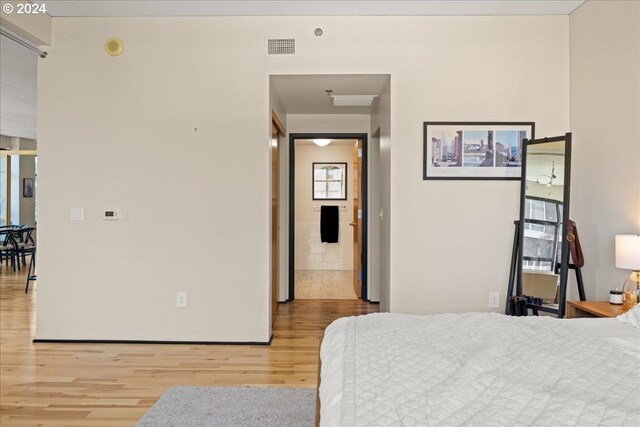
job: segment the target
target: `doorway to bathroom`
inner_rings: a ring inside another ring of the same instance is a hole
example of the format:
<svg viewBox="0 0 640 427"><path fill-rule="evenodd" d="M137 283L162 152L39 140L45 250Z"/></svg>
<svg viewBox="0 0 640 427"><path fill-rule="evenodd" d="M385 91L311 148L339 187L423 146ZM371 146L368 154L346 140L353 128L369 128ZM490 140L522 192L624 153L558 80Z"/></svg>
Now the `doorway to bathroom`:
<svg viewBox="0 0 640 427"><path fill-rule="evenodd" d="M301 133L294 133L289 135L289 300L300 299L357 299L368 300L367 279L367 134Z"/></svg>

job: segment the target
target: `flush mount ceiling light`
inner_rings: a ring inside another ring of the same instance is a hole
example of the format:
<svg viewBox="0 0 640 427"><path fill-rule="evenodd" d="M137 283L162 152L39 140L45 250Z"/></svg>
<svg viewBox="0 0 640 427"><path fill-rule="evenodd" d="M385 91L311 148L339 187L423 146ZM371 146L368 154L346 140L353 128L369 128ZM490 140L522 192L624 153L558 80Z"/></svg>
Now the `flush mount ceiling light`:
<svg viewBox="0 0 640 427"><path fill-rule="evenodd" d="M313 143L318 146L322 147L326 146L331 143L331 139L313 139Z"/></svg>
<svg viewBox="0 0 640 427"><path fill-rule="evenodd" d="M356 107L360 106L365 107L371 106L372 102L378 95L340 95L328 94L332 97L334 106L352 106Z"/></svg>

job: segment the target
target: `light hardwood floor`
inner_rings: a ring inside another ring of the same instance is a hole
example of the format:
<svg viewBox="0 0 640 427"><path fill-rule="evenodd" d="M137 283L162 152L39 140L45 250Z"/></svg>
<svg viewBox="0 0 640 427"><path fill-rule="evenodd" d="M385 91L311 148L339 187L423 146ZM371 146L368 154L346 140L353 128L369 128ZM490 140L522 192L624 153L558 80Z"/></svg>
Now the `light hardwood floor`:
<svg viewBox="0 0 640 427"><path fill-rule="evenodd" d="M37 301L37 285L24 295L25 275L12 273L3 265L0 269L0 426L132 426L157 400L168 387L175 385L232 386L316 387L319 346L324 329L330 322L339 317L378 311L378 306L355 300L301 300L279 306L271 346L225 345L67 344L32 343L35 325L35 305Z"/></svg>

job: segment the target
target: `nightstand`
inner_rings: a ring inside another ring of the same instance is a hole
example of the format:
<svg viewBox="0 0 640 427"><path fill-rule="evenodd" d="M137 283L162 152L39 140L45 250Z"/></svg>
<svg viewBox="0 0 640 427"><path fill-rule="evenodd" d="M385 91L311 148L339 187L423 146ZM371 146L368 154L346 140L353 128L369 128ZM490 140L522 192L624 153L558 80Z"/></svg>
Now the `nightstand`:
<svg viewBox="0 0 640 427"><path fill-rule="evenodd" d="M607 301L567 301L566 312L566 318L578 318L615 317L627 311L622 305L618 305L612 304Z"/></svg>

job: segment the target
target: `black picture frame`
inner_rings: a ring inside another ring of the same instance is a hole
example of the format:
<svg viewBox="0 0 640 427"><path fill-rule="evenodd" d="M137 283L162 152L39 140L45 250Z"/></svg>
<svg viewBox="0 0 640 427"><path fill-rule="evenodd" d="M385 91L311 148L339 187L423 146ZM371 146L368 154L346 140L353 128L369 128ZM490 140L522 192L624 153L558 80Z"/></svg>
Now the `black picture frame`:
<svg viewBox="0 0 640 427"><path fill-rule="evenodd" d="M312 200L347 200L348 174L348 166L347 162L312 162L312 190ZM327 166L331 167L332 166L342 170L344 172L342 180L342 197L317 197L315 173L316 168L328 167Z"/></svg>
<svg viewBox="0 0 640 427"><path fill-rule="evenodd" d="M27 198L31 198L33 197L34 189L34 182L33 178L24 178L23 181L23 197Z"/></svg>
<svg viewBox="0 0 640 427"><path fill-rule="evenodd" d="M468 122L440 121L438 122L423 122L423 180L520 180L522 176L522 140L535 138L535 122ZM486 134L486 141L482 138Z"/></svg>

